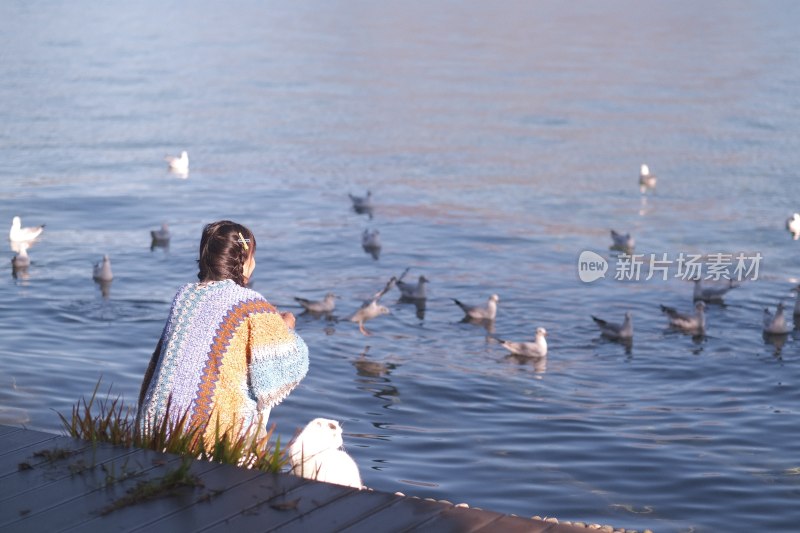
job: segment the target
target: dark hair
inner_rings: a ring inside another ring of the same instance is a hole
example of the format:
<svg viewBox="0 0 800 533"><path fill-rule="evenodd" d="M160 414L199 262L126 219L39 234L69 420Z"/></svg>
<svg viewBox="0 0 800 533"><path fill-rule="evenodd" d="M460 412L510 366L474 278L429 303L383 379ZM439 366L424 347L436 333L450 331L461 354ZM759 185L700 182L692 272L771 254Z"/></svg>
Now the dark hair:
<svg viewBox="0 0 800 533"><path fill-rule="evenodd" d="M200 244L198 264L198 280L203 281L215 281L227 279L231 279L241 286L245 286L246 282L244 278L244 266L251 254L255 254L256 242L254 235L247 227L228 220L222 220L205 225L203 231Z"/></svg>

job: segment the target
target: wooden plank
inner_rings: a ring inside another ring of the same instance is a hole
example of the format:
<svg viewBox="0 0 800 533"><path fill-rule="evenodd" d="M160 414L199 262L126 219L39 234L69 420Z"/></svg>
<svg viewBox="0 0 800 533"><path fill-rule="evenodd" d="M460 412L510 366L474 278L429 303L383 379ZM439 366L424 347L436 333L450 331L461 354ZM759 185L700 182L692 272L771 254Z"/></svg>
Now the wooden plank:
<svg viewBox="0 0 800 533"><path fill-rule="evenodd" d="M393 504L373 514L342 530L351 533L373 533L377 531L384 531L390 525L392 530L398 531L416 527L442 512L449 505L436 502L411 498L402 498Z"/></svg>
<svg viewBox="0 0 800 533"><path fill-rule="evenodd" d="M134 531L145 530L149 533L171 533L177 531L199 531L233 519L240 513L261 503L265 500L287 492L304 484L304 480L296 476L264 473L235 467L231 465L223 465L228 467L225 476L219 477L219 469L211 471L202 478L208 492L221 491L205 501L183 509L160 520L131 528Z"/></svg>
<svg viewBox="0 0 800 533"><path fill-rule="evenodd" d="M64 455L88 447L89 443L68 437L53 436L54 438L47 441L34 443L0 456L0 478L16 474L20 468L20 462L35 468L56 460L59 454ZM5 444L0 436L0 445Z"/></svg>
<svg viewBox="0 0 800 533"><path fill-rule="evenodd" d="M186 509L194 505L208 494L206 486L200 485L196 487L185 486L166 494L162 494L154 498L116 509L106 514L95 514L67 529L59 530L63 533L74 531L108 532L115 531L129 531L133 528L161 517L168 516L182 509ZM212 471L223 467L220 463L201 460L196 460L190 465L189 472L201 480ZM177 467L179 463L170 463L173 467Z"/></svg>
<svg viewBox="0 0 800 533"><path fill-rule="evenodd" d="M12 432L3 435L0 439L2 443L2 447L0 447L0 456L14 452L20 449L56 438L59 435L28 430Z"/></svg>
<svg viewBox="0 0 800 533"><path fill-rule="evenodd" d="M143 479L155 479L161 477L172 467L179 463L180 458L146 450L121 450L128 454L120 457L120 449L98 446L97 450L84 452L90 457L85 470L24 492L5 501L0 511L0 526L4 530L37 531L48 531L67 528L94 517L103 509L121 497ZM109 484L109 477L116 478L115 482ZM121 479L132 472L137 475Z"/></svg>
<svg viewBox="0 0 800 533"><path fill-rule="evenodd" d="M357 489L326 483L306 480L303 484L283 493L262 493L257 504L242 510L242 512L228 520L222 521L209 528L201 530L205 533L222 533L228 531L261 531L272 530L331 502L341 498ZM297 477L285 474L284 477Z"/></svg>
<svg viewBox="0 0 800 533"><path fill-rule="evenodd" d="M420 529L442 533L465 533L475 531L488 526L494 531L500 531L503 529L493 529L493 524L505 515L496 512L462 507L449 506L440 513L420 526ZM537 529L530 529L531 533L538 533Z"/></svg>
<svg viewBox="0 0 800 533"><path fill-rule="evenodd" d="M6 434L14 432L23 431L23 428L14 426L2 425L0 425L0 436L6 435Z"/></svg>
<svg viewBox="0 0 800 533"><path fill-rule="evenodd" d="M365 490L350 492L341 498L298 517L287 523L281 525L277 530L283 532L291 532L306 533L320 531L340 530L352 525L370 515L378 512L404 498L390 493Z"/></svg>
<svg viewBox="0 0 800 533"><path fill-rule="evenodd" d="M559 524L538 520L507 515L503 515L498 519L488 525L477 530L475 533L494 533L501 530L505 533L587 533L586 529L581 527L563 524Z"/></svg>

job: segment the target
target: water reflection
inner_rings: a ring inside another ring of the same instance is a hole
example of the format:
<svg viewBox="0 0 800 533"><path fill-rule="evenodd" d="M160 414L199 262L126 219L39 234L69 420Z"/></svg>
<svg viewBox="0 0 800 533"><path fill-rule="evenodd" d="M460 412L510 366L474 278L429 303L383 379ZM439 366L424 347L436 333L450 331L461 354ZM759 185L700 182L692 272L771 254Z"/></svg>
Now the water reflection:
<svg viewBox="0 0 800 533"><path fill-rule="evenodd" d="M95 283L100 287L101 294L104 299L108 299L110 296L110 288L113 281L109 281L94 279Z"/></svg>
<svg viewBox="0 0 800 533"><path fill-rule="evenodd" d="M419 320L423 321L425 317L426 303L426 299L419 299L409 298L401 296L398 300L398 303L413 304L416 310L416 316Z"/></svg>
<svg viewBox="0 0 800 533"><path fill-rule="evenodd" d="M528 365L533 367L535 373L542 374L546 372L547 364L547 356L539 357L532 357L524 356L517 354L511 353L504 356L504 360L512 362L521 365Z"/></svg>
<svg viewBox="0 0 800 533"><path fill-rule="evenodd" d="M495 320L491 319L478 319L467 316L465 316L459 323L466 323L474 325L474 326L483 327L486 331L488 335L493 335L495 332Z"/></svg>
<svg viewBox="0 0 800 533"><path fill-rule="evenodd" d="M372 346L367 345L357 359L350 361L356 369L357 376L364 378L358 381L366 386L358 387L362 390L369 391L375 397L384 400L389 400L389 404L385 405L392 405L399 397L399 389L390 382L389 375L399 366L394 363L371 360L366 356Z"/></svg>
<svg viewBox="0 0 800 533"><path fill-rule="evenodd" d="M779 357L781 354L783 348L787 341L789 337L789 332L785 333L771 333L763 332L762 335L765 345L770 345L774 347L773 355Z"/></svg>

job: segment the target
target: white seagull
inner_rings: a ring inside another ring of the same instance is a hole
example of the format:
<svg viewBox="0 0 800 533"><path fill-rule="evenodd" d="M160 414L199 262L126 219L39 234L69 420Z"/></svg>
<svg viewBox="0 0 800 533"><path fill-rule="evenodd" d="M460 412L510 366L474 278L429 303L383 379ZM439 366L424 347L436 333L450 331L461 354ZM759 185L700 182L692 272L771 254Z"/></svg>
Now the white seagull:
<svg viewBox="0 0 800 533"><path fill-rule="evenodd" d="M739 286L733 284L733 280L729 280L729 284L724 286L710 287L704 287L700 279L695 279L693 297L694 301L715 302L722 302L724 295L732 289Z"/></svg>
<svg viewBox="0 0 800 533"><path fill-rule="evenodd" d="M417 284L403 281L403 278L410 268L409 266L396 281L397 286L401 292L401 298L408 300L422 300L426 299L426 293L425 286L429 281L424 275L420 275Z"/></svg>
<svg viewBox="0 0 800 533"><path fill-rule="evenodd" d="M765 307L763 314L763 333L774 335L781 335L789 333L790 330L786 323L783 302L778 302L776 313L773 315L769 309Z"/></svg>
<svg viewBox="0 0 800 533"><path fill-rule="evenodd" d="M628 252L634 249L635 244L635 240L629 233L625 234L621 234L612 229L610 231L613 243L611 247L613 249Z"/></svg>
<svg viewBox="0 0 800 533"><path fill-rule="evenodd" d="M36 239L42 232L44 228L44 224L33 227L22 227L20 216L14 216L12 220L12 225L8 235L11 242L27 242Z"/></svg>
<svg viewBox="0 0 800 533"><path fill-rule="evenodd" d="M380 298L393 287L397 279L393 276L383 289L374 295L372 299L364 302L362 306L349 318L350 321L359 323L359 332L365 335L371 335L364 327L364 322L382 315L391 313L389 309L379 303Z"/></svg>
<svg viewBox="0 0 800 533"><path fill-rule="evenodd" d="M338 297L332 292L328 292L322 300L315 301L299 297L293 297L307 312L319 314L330 314L335 308L335 299Z"/></svg>
<svg viewBox="0 0 800 533"><path fill-rule="evenodd" d="M180 157L170 156L165 156L165 159L168 163L170 170L174 171L181 174L185 174L188 173L189 167L189 159L187 151L183 150L181 153Z"/></svg>
<svg viewBox="0 0 800 533"><path fill-rule="evenodd" d="M14 269L20 269L27 268L30 264L30 258L27 253L29 245L26 241L19 244L19 253L12 258L12 265Z"/></svg>
<svg viewBox="0 0 800 533"><path fill-rule="evenodd" d="M465 318L477 320L488 320L492 321L495 319L497 310L497 304L499 301L499 296L496 294L492 294L488 299L485 307L467 305L456 299L452 298L455 303L465 312Z"/></svg>
<svg viewBox="0 0 800 533"><path fill-rule="evenodd" d="M786 227L793 235L793 239L797 241L800 237L800 213L794 213L792 217L788 218L786 222Z"/></svg>
<svg viewBox="0 0 800 533"><path fill-rule="evenodd" d="M633 329L632 316L630 312L626 312L623 324L612 323L594 316L590 316L599 327L603 336L613 340L622 340L624 341L631 340L633 336Z"/></svg>
<svg viewBox="0 0 800 533"><path fill-rule="evenodd" d="M513 354L528 357L545 357L548 349L546 339L547 333L546 329L542 327L537 327L535 339L533 342L515 342L499 339L497 339L502 346Z"/></svg>
<svg viewBox="0 0 800 533"><path fill-rule="evenodd" d="M640 186L640 190L643 194L647 189L651 189L656 186L657 178L654 174L651 174L648 165L642 164L640 168L640 176L639 180Z"/></svg>
<svg viewBox="0 0 800 533"><path fill-rule="evenodd" d="M103 257L102 262L95 263L93 270L93 279L97 281L107 282L112 280L113 276L111 268L111 264L109 256L106 253Z"/></svg>
<svg viewBox="0 0 800 533"><path fill-rule="evenodd" d="M692 315L680 313L673 308L661 305L661 309L668 317L670 326L696 335L703 335L705 332L705 316L704 314L705 304L702 300L695 303L695 314Z"/></svg>

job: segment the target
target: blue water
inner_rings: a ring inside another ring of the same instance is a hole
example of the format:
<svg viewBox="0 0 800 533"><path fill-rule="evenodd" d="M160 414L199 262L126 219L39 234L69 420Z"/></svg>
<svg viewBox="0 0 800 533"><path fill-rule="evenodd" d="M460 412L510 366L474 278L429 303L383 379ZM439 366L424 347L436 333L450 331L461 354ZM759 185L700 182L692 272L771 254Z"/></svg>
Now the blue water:
<svg viewBox="0 0 800 533"><path fill-rule="evenodd" d="M259 241L254 287L281 308L299 313L293 296L318 298L330 289L341 295L336 314L343 319L403 268L432 280L423 319L393 291L384 298L393 313L367 323L368 338L354 324L298 316L297 328L312 350L310 374L271 417L284 441L313 417L341 420L348 452L357 460L367 486L506 512L658 531L796 531L800 520L800 336L797 331L776 342L761 335L761 313L782 301L791 309L800 272L798 245L784 227L787 216L800 209L800 113L799 4L792 2L506 2L178 2L93 3L14 0L0 3L0 221L20 214L24 225L47 224L32 250L29 271L0 277L0 422L60 433L59 418L98 384L132 404L177 286L195 278L196 251L202 224L224 216L249 225ZM578 279L577 256L590 249L613 262L608 231L631 231L641 254L761 253L759 273L708 310L708 335L701 341L669 330L658 304L691 309L691 284L679 279L621 282L611 276L587 285ZM484 328L463 322L451 298L481 304L492 292L501 296L494 335L515 340L530 339L536 326L547 327L550 352L545 362L510 359ZM630 309L636 330L632 349L600 339L590 314L618 321ZM92 264L108 253L116 275L106 299L91 278ZM376 200L374 218L352 212L347 193L362 194L369 188ZM378 260L363 251L359 241L364 228L379 228L384 245ZM186 149L192 164L186 179L168 172L163 157ZM168 249L151 249L149 231L168 221L174 236ZM660 177L657 187L643 196L637 187L641 162Z"/></svg>

